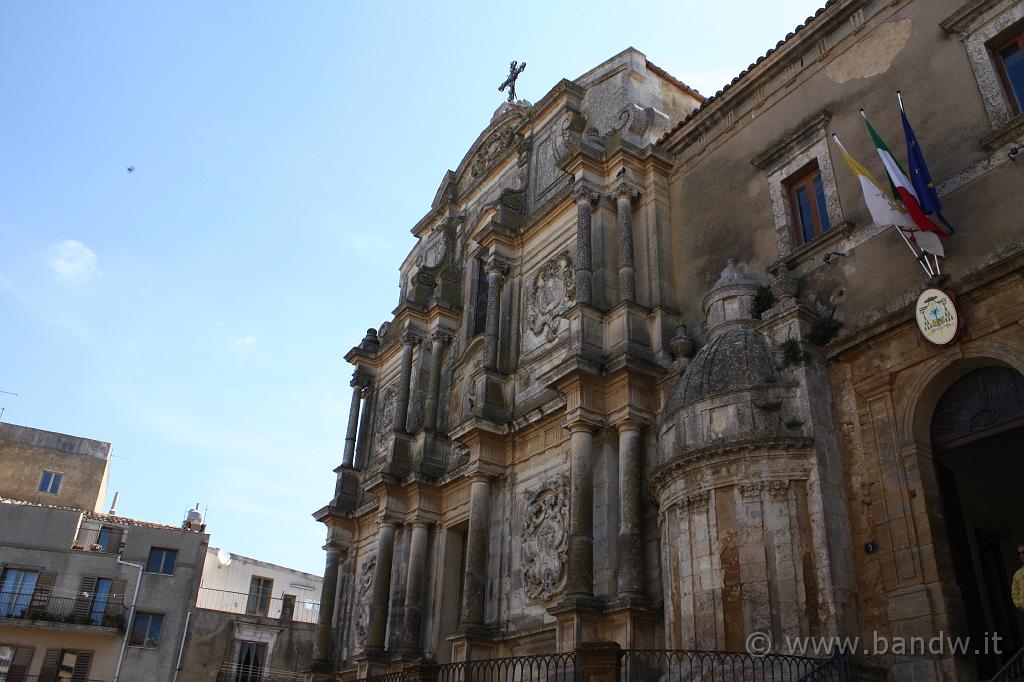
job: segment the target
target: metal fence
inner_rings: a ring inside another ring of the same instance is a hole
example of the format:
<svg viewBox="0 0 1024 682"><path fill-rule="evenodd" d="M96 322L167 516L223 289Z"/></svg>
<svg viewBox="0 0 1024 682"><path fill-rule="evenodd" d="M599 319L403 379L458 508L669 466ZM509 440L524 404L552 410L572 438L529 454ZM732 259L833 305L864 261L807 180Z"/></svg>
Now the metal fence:
<svg viewBox="0 0 1024 682"><path fill-rule="evenodd" d="M37 675L25 675L15 672L8 672L6 678L2 678L4 682L49 682L54 679L49 677L45 679ZM91 678L87 679L81 678L76 678L74 682L108 682L104 680Z"/></svg>
<svg viewBox="0 0 1024 682"><path fill-rule="evenodd" d="M121 553L126 535L125 529L109 527L102 528L79 528L72 546L75 550L117 554Z"/></svg>
<svg viewBox="0 0 1024 682"><path fill-rule="evenodd" d="M267 668L260 666L244 666L225 664L218 670L216 682L301 682L307 679L304 673L286 671Z"/></svg>
<svg viewBox="0 0 1024 682"><path fill-rule="evenodd" d="M847 680L845 660L839 654L827 659L771 654L757 656L744 652L726 652L655 650L623 650L620 655L620 682L696 682L700 681L723 682L843 682Z"/></svg>
<svg viewBox="0 0 1024 682"><path fill-rule="evenodd" d="M435 682L574 682L576 673L576 653L566 653L513 657L462 662L439 665L436 669ZM402 682L398 680L386 680L380 682Z"/></svg>
<svg viewBox="0 0 1024 682"><path fill-rule="evenodd" d="M284 601L281 597L271 598L253 593L242 593L202 587L198 590L196 607L222 612L251 615L277 619L281 616ZM319 604L314 602L306 602L295 600L292 621L316 624L319 618Z"/></svg>
<svg viewBox="0 0 1024 682"><path fill-rule="evenodd" d="M15 619L98 626L123 629L128 609L120 602L95 601L86 599L14 592L0 592L0 619Z"/></svg>

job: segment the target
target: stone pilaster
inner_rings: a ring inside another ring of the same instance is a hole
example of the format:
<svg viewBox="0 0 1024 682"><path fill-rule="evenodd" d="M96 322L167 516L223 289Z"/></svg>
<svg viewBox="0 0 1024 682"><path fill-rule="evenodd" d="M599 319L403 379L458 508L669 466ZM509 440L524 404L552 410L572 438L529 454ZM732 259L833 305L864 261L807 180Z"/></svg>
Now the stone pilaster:
<svg viewBox="0 0 1024 682"><path fill-rule="evenodd" d="M588 420L577 420L567 424L570 431L570 456L571 460L570 483L570 510L568 552L567 595L569 599L588 599L593 597L593 449L593 436L597 426Z"/></svg>
<svg viewBox="0 0 1024 682"><path fill-rule="evenodd" d="M386 645L385 639L388 620L390 590L396 521L391 519L381 518L378 534L378 544L371 603L369 611L369 623L367 639L364 651L371 654L382 652Z"/></svg>
<svg viewBox="0 0 1024 682"><path fill-rule="evenodd" d="M453 335L442 329L438 329L431 334L431 341L430 374L424 412L424 427L432 433L438 429L437 420L440 379L444 346L451 341Z"/></svg>
<svg viewBox="0 0 1024 682"><path fill-rule="evenodd" d="M468 629L478 628L483 625L486 587L486 565L489 528L490 484L489 477L484 474L475 474L470 485L469 518L464 576L462 612L462 623Z"/></svg>
<svg viewBox="0 0 1024 682"><path fill-rule="evenodd" d="M597 192L582 182L577 184L573 191L573 199L577 207L577 253L575 269L576 302L587 305L593 305L592 243L592 208L600 196Z"/></svg>
<svg viewBox="0 0 1024 682"><path fill-rule="evenodd" d="M642 529L641 430L643 425L639 420L626 419L616 424L619 437L618 447L619 463L619 531L617 543L617 588L619 597L626 596L640 598L644 597L644 569L642 541Z"/></svg>
<svg viewBox="0 0 1024 682"><path fill-rule="evenodd" d="M404 630L401 642L402 655L406 657L418 657L422 648L421 643L422 623L424 606L423 595L425 590L429 533L431 522L423 519L416 519L411 522L411 536L406 581Z"/></svg>
<svg viewBox="0 0 1024 682"><path fill-rule="evenodd" d="M617 202L619 251L618 267L619 283L619 302L636 302L636 281L631 220L632 216L632 203L639 195L639 190L627 183L620 183L614 193Z"/></svg>
<svg viewBox="0 0 1024 682"><path fill-rule="evenodd" d="M492 256L485 265L488 288L485 333L484 358L484 367L489 370L496 370L498 361L498 340L501 287L504 279L508 272L508 264L500 258Z"/></svg>
<svg viewBox="0 0 1024 682"><path fill-rule="evenodd" d="M396 403L394 424L393 428L396 433L408 433L407 423L414 347L420 342L420 337L412 331L408 330L403 333L401 341L403 345L401 359L400 375Z"/></svg>
<svg viewBox="0 0 1024 682"><path fill-rule="evenodd" d="M369 380L364 376L360 375L357 370L350 384L353 390L349 411L342 466L349 468L353 467L356 446L357 432L363 395L365 390L369 385Z"/></svg>
<svg viewBox="0 0 1024 682"><path fill-rule="evenodd" d="M330 667L332 632L339 568L341 553L341 549L334 545L329 544L324 547L326 554L326 562L322 586L320 606L318 621L314 644L314 669L324 669Z"/></svg>

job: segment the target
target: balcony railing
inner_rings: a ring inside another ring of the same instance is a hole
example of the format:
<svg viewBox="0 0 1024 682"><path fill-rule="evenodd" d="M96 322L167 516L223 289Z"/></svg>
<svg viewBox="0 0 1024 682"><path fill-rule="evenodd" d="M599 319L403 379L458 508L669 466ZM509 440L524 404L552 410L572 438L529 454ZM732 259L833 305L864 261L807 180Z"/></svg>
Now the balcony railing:
<svg viewBox="0 0 1024 682"><path fill-rule="evenodd" d="M124 629L128 609L121 602L95 602L89 599L11 592L0 592L0 620L8 619L13 620L40 621L58 624L88 625L119 630Z"/></svg>
<svg viewBox="0 0 1024 682"><path fill-rule="evenodd" d="M37 675L21 675L20 673L12 672L8 672L4 682L48 682L51 678L47 678L45 679ZM108 682L105 680L90 678L88 679L81 679L81 682ZM76 682L81 678L75 678Z"/></svg>
<svg viewBox="0 0 1024 682"><path fill-rule="evenodd" d="M104 527L102 528L80 528L72 545L72 549L113 554L120 553L126 534L123 528Z"/></svg>
<svg viewBox="0 0 1024 682"><path fill-rule="evenodd" d="M216 682L300 682L308 679L304 673L276 670L259 666L244 666L225 664L219 669Z"/></svg>
<svg viewBox="0 0 1024 682"><path fill-rule="evenodd" d="M201 587L197 594L196 607L217 611L258 616L276 619L280 618L284 601L281 597L271 598L265 595L227 591ZM317 623L319 616L319 603L307 602L295 600L292 621L306 623Z"/></svg>

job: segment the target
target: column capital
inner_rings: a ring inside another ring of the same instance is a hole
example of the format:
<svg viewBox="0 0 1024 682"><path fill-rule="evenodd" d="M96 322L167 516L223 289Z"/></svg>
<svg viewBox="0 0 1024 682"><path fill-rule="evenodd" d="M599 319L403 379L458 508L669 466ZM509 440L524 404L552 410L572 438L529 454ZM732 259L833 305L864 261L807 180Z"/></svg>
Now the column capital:
<svg viewBox="0 0 1024 682"><path fill-rule="evenodd" d="M400 340L403 345L415 346L424 339L419 331L412 329L405 329L400 336Z"/></svg>
<svg viewBox="0 0 1024 682"><path fill-rule="evenodd" d="M639 415L628 414L610 423L611 426L621 433L625 431L640 431L650 425L650 420Z"/></svg>
<svg viewBox="0 0 1024 682"><path fill-rule="evenodd" d="M407 521L408 525L414 528L429 528L438 522L433 518L417 514Z"/></svg>
<svg viewBox="0 0 1024 682"><path fill-rule="evenodd" d="M600 197L600 193L588 184L581 181L576 183L572 191L572 199L578 205L582 203L593 204L597 203Z"/></svg>
<svg viewBox="0 0 1024 682"><path fill-rule="evenodd" d="M366 389L370 387L372 383L372 378L357 369L354 373L350 382L350 386L354 388Z"/></svg>
<svg viewBox="0 0 1024 682"><path fill-rule="evenodd" d="M487 259L485 263L485 272L489 278L495 274L502 278L506 277L511 268L510 262L502 256L496 254L492 254Z"/></svg>
<svg viewBox="0 0 1024 682"><path fill-rule="evenodd" d="M593 433L604 426L604 420L597 415L576 413L567 416L563 423L563 427L568 429L571 433L584 432Z"/></svg>
<svg viewBox="0 0 1024 682"><path fill-rule="evenodd" d="M642 192L638 187L626 181L622 181L613 187L610 195L618 199L627 199L631 201L635 200L641 196Z"/></svg>
<svg viewBox="0 0 1024 682"><path fill-rule="evenodd" d="M433 330L430 334L431 341L446 344L450 342L453 338L453 334L449 330L440 328Z"/></svg>
<svg viewBox="0 0 1024 682"><path fill-rule="evenodd" d="M382 527L389 526L393 529L402 524L402 519L395 516L393 512L383 511L378 514L378 524Z"/></svg>

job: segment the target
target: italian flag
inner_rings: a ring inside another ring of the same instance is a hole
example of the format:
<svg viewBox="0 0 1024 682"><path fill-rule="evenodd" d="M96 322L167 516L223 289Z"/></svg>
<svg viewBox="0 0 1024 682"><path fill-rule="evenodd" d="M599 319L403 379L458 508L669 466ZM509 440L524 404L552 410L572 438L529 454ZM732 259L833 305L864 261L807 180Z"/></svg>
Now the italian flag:
<svg viewBox="0 0 1024 682"><path fill-rule="evenodd" d="M892 225L901 230L909 237L914 240L923 251L944 257L944 251L940 238L933 233L920 231L908 212L884 191L869 171L861 164L850 156L836 135L833 135L833 140L851 171L859 180L867 207L875 225L881 227Z"/></svg>
<svg viewBox="0 0 1024 682"><path fill-rule="evenodd" d="M932 233L944 238L949 236L949 232L940 227L927 216L922 208L912 183L900 166L885 143L875 130L862 109L861 113L889 178L894 196L902 202L916 226L921 232Z"/></svg>

